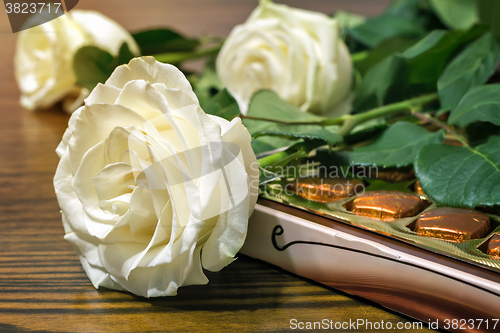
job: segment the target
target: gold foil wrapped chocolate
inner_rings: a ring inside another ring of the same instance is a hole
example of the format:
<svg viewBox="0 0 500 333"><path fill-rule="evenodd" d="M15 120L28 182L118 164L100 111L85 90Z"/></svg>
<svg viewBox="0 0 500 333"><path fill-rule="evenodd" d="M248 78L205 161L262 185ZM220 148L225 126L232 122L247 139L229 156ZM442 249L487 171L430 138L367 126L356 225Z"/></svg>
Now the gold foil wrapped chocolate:
<svg viewBox="0 0 500 333"><path fill-rule="evenodd" d="M489 240L487 248L487 254L496 258L496 259L500 259L500 234L496 234Z"/></svg>
<svg viewBox="0 0 500 333"><path fill-rule="evenodd" d="M312 177L308 178L300 178L287 185L287 189L309 200L319 202L326 203L335 201L355 195L358 192L364 191L364 183L360 180L355 179L333 178L325 178Z"/></svg>
<svg viewBox="0 0 500 333"><path fill-rule="evenodd" d="M378 176L377 178L385 181L388 182L394 183L406 181L410 180L414 178L414 173L412 172L409 173L400 171L391 171L387 170L389 171L380 171L378 172Z"/></svg>
<svg viewBox="0 0 500 333"><path fill-rule="evenodd" d="M353 201L344 204L346 208L355 214L389 222L401 218L415 216L427 207L430 203L413 194L394 191L369 191L357 196Z"/></svg>
<svg viewBox="0 0 500 333"><path fill-rule="evenodd" d="M395 184L377 181L377 167L367 168L350 167L347 171L358 183L350 179L351 186L343 187L343 191L339 191L342 184L347 185L347 179L340 179L336 176L332 177L300 178L294 181L281 178L267 184L260 193L264 205L268 200L322 216L319 220L332 219L334 224L343 222L390 237L439 254L493 269L500 272L500 205L479 208L480 211L451 208L452 214L448 214L450 208L439 208L426 196L421 194L421 187L412 174L411 168L401 169L392 168L391 172L398 171L405 171L405 180L410 174L414 177L409 180ZM403 180L401 173L395 173L389 178L393 180ZM360 190L363 185L371 186L372 191L363 193ZM352 186L358 184L358 192L352 198ZM331 175L333 170L326 168L322 174ZM283 207L280 205L276 206L270 201L270 207ZM323 170L320 163L317 171ZM310 221L316 221L313 214ZM365 175L359 170L365 170Z"/></svg>
<svg viewBox="0 0 500 333"><path fill-rule="evenodd" d="M375 172L371 169L374 167L370 167L357 166L355 169L355 173L357 177L375 178L391 183L397 183L411 180L415 178L414 172L412 169L404 168L376 168Z"/></svg>
<svg viewBox="0 0 500 333"><path fill-rule="evenodd" d="M437 238L449 241L457 242L480 238L484 237L488 234L490 226L490 221L487 215L478 211L467 209L445 207L441 207L424 212L419 217L416 222L414 231L423 236Z"/></svg>

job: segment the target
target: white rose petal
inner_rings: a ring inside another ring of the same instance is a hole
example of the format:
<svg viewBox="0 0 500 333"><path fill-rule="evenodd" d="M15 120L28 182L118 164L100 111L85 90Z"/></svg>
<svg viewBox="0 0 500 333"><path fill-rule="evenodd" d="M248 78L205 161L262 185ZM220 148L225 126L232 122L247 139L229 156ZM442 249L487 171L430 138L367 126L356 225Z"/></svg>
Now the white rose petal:
<svg viewBox="0 0 500 333"><path fill-rule="evenodd" d="M86 100L86 104L74 113L57 151L61 159L54 180L54 185L63 216L66 239L74 245L83 267L94 286L128 291L146 297L175 295L179 286L208 283L202 268L217 272L231 262L245 240L248 220L257 200L258 168L255 156L251 148L249 133L238 118L230 122L221 118L207 115L202 111L189 83L182 73L174 66L158 63L152 57L135 58L127 65L118 67L105 84L99 84Z"/></svg>
<svg viewBox="0 0 500 333"><path fill-rule="evenodd" d="M338 34L337 21L323 14L279 5L267 0L262 0L244 24L235 27L224 44L217 59L217 72L225 86L235 98L243 114L246 114L251 97L259 90L268 89L275 91L281 98L297 106L302 110L318 113L328 113L331 117L349 112L352 78L352 64L350 54Z"/></svg>
<svg viewBox="0 0 500 333"><path fill-rule="evenodd" d="M112 20L97 12L80 10L73 10L63 15L38 26L19 32L14 61L15 75L21 94L20 104L24 107L31 110L39 108L47 108L62 100L64 110L70 113L74 111L83 104L83 100L88 96L89 90L76 85L76 79L72 65L74 55L79 48L86 45L94 45L109 52L113 55L117 55L121 45L125 42L134 55L139 55L140 51L133 37L122 27ZM35 14L32 19L38 19Z"/></svg>

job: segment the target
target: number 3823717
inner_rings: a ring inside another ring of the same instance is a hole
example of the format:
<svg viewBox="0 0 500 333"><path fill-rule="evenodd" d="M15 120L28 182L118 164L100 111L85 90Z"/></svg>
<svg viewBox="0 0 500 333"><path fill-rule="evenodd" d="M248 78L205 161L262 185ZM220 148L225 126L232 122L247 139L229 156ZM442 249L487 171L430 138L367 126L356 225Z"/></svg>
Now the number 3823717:
<svg viewBox="0 0 500 333"><path fill-rule="evenodd" d="M40 13L45 10L49 13L58 13L61 7L61 3L6 3L6 12L9 14L13 13L18 14L31 14Z"/></svg>

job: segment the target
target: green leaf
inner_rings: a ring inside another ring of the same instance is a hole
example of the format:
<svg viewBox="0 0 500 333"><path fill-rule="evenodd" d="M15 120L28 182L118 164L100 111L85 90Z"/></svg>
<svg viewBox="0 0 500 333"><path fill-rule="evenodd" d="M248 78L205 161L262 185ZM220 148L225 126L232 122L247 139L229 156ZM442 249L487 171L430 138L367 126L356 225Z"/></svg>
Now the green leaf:
<svg viewBox="0 0 500 333"><path fill-rule="evenodd" d="M250 119L244 119L243 122L253 137L258 140L265 140L259 142L260 147L256 152L254 147L255 154L262 153L263 145L273 149L285 147L290 144L297 142L298 139L313 140L321 140L332 146L336 143L342 141L342 137L334 131L339 128L335 126L304 125L292 124L275 123L293 119L294 122L311 122L324 120L324 118L309 113L303 112L294 106L286 102L280 98L272 91L263 90L255 94L252 99L249 108L247 116L257 118L260 120ZM280 140L267 140L266 136L276 137Z"/></svg>
<svg viewBox="0 0 500 333"><path fill-rule="evenodd" d="M303 112L295 106L283 100L275 93L269 90L262 90L256 93L255 93L251 100L248 111L248 116L258 118L285 122L288 120L305 122L310 121L320 121L326 118L306 112Z"/></svg>
<svg viewBox="0 0 500 333"><path fill-rule="evenodd" d="M343 138L338 134L334 132L318 126L308 125L277 125L272 127L256 133L252 137L257 138L263 136L276 136L288 139L324 140L330 147L339 142L342 142Z"/></svg>
<svg viewBox="0 0 500 333"><path fill-rule="evenodd" d="M457 106L464 94L472 88L480 85L486 82L496 69L500 58L500 46L491 33L487 31L484 35L468 45L456 58L454 58L446 68L438 81L438 88L441 104L441 108L451 110Z"/></svg>
<svg viewBox="0 0 500 333"><path fill-rule="evenodd" d="M397 36L383 41L373 48L364 59L360 61L354 62L354 66L362 73L360 74L365 74L372 66L378 63L394 53L401 52L405 50L413 44L415 43L415 39L401 36Z"/></svg>
<svg viewBox="0 0 500 333"><path fill-rule="evenodd" d="M348 30L346 41L351 52L356 52L364 50L356 44L361 43L366 47L371 48L388 39L395 37L405 37L412 39L415 37L420 37L425 33L437 29L445 28L436 16L430 9L426 0L393 0L384 13L374 18L368 19L364 24L358 24L353 28Z"/></svg>
<svg viewBox="0 0 500 333"><path fill-rule="evenodd" d="M404 75L403 71L405 67L404 59L397 55L391 55L372 67L370 69L366 74L356 93L354 108L356 112L362 111L386 104L392 87L395 86L395 82L400 78L404 79Z"/></svg>
<svg viewBox="0 0 500 333"><path fill-rule="evenodd" d="M99 83L104 83L109 77L117 66L128 63L134 56L130 51L127 44L123 43L120 48L118 56L114 58L110 53L95 46L85 46L80 48L76 53L73 59L73 69L77 79L77 84L91 90Z"/></svg>
<svg viewBox="0 0 500 333"><path fill-rule="evenodd" d="M444 137L444 132L440 131L435 133L430 132L417 125L406 122L397 122L381 134L373 143L363 146L355 148L350 154L350 165L373 165L385 167L401 167L413 164L419 150L428 143L441 143Z"/></svg>
<svg viewBox="0 0 500 333"><path fill-rule="evenodd" d="M456 109L452 111L448 119L448 123L462 127L464 127L474 122L482 121L489 122L500 126L500 84L492 84L490 85L480 86L473 89L466 94L460 102Z"/></svg>
<svg viewBox="0 0 500 333"><path fill-rule="evenodd" d="M426 0L393 0L390 5L384 14L385 15L390 15L404 18L419 24L425 31L430 31L445 28L435 14L430 8Z"/></svg>
<svg viewBox="0 0 500 333"><path fill-rule="evenodd" d="M441 31L437 30L432 32L402 53L396 53L386 58L370 68L367 72L358 90L354 105L355 111L359 112L389 103L407 99L419 95L436 91L437 81L444 68L449 57L462 45L484 33L484 28L474 28L468 31Z"/></svg>
<svg viewBox="0 0 500 333"><path fill-rule="evenodd" d="M375 118L360 124L353 128L353 129L348 135L344 137L344 143L349 146L352 145L373 139L374 137L378 137L388 126L385 118L379 117L381 118Z"/></svg>
<svg viewBox="0 0 500 333"><path fill-rule="evenodd" d="M480 23L488 27L493 34L497 39L500 39L500 20L498 20L500 13L500 2L497 0L477 0L480 20Z"/></svg>
<svg viewBox="0 0 500 333"><path fill-rule="evenodd" d="M197 96L199 100L201 107L204 108L209 99L224 88L224 86L221 81L216 72L215 65L215 61L207 61L205 64L202 75L194 82L193 86L193 90Z"/></svg>
<svg viewBox="0 0 500 333"><path fill-rule="evenodd" d="M126 64L132 59L135 57L133 53L130 50L127 43L123 43L120 48L119 51L118 55L114 60L115 63L112 65L116 64L115 68L120 65L125 64Z"/></svg>
<svg viewBox="0 0 500 333"><path fill-rule="evenodd" d="M218 93L209 100L203 110L208 114L209 114L221 117L227 120L231 120L240 114L240 111L236 101L230 93L225 88Z"/></svg>
<svg viewBox="0 0 500 333"><path fill-rule="evenodd" d="M142 55L150 55L169 52L188 52L193 50L201 43L195 39L189 39L174 31L169 29L154 29L143 31L133 34L133 36L140 48Z"/></svg>
<svg viewBox="0 0 500 333"><path fill-rule="evenodd" d="M84 46L77 51L73 60L73 67L77 80L77 84L91 90L100 82L105 82L110 75L110 66L113 62L114 58L110 53L100 49L100 48L93 46Z"/></svg>
<svg viewBox="0 0 500 333"><path fill-rule="evenodd" d="M415 19L418 15L421 10L421 6L422 2L421 0L393 0L390 4L386 11L385 10L384 15L389 15L402 17L406 19Z"/></svg>
<svg viewBox="0 0 500 333"><path fill-rule="evenodd" d="M404 52L403 55L411 69L410 80L414 82L428 83L432 82L433 89L449 58L458 48L481 35L486 31L483 27L475 27L467 31L433 31L423 39Z"/></svg>
<svg viewBox="0 0 500 333"><path fill-rule="evenodd" d="M405 52L405 58L415 58L431 50L441 43L444 39L451 35L447 31L443 30L435 30L430 33L423 38L411 48Z"/></svg>
<svg viewBox="0 0 500 333"><path fill-rule="evenodd" d="M467 29L477 22L479 17L476 0L428 0L431 6L443 23L451 29Z"/></svg>
<svg viewBox="0 0 500 333"><path fill-rule="evenodd" d="M369 47L373 47L385 40L397 36L417 37L425 32L418 24L413 21L401 17L386 15L369 19L364 23L355 27L348 32L354 38Z"/></svg>
<svg viewBox="0 0 500 333"><path fill-rule="evenodd" d="M461 147L438 144L431 144L424 146L418 154L415 166L416 174L425 193L437 203L448 206L468 207L473 208L477 206L491 206L500 204L500 136L490 136L484 144L474 147Z"/></svg>
<svg viewBox="0 0 500 333"><path fill-rule="evenodd" d="M497 126L489 122L476 122L472 123L465 128L463 132L466 138L468 143L472 146L476 146L485 143L491 135L495 135L500 133L500 126Z"/></svg>
<svg viewBox="0 0 500 333"><path fill-rule="evenodd" d="M303 141L302 139L288 139L280 137L272 136L264 136L257 138L253 139L251 143L254 153L259 157L266 155L275 150L294 145ZM246 120L242 120L246 127L247 125Z"/></svg>

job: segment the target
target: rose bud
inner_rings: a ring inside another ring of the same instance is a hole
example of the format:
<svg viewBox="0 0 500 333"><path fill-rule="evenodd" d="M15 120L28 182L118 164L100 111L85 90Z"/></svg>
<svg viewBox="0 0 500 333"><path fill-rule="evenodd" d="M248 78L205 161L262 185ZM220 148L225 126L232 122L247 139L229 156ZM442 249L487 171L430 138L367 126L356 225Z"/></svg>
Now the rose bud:
<svg viewBox="0 0 500 333"><path fill-rule="evenodd" d="M84 269L94 286L128 291L146 297L175 295L179 286L208 283L202 268L212 271L218 271L233 261L246 236L248 219L254 208L258 192L258 166L250 143L251 137L239 118L230 121L204 113L186 77L174 66L160 63L151 57L135 58L127 65L119 66L104 85L99 83L86 100L85 105L74 112L56 153L61 157L54 180L55 189L61 210L66 239L74 245Z"/></svg>
<svg viewBox="0 0 500 333"><path fill-rule="evenodd" d="M305 111L317 113L327 113L331 116L340 115L350 111L350 100L352 81L352 62L349 52L340 37L337 21L321 13L291 8L285 5L275 4L268 0L262 0L244 24L236 26L229 35L217 58L217 72L224 85L237 101L242 113L246 114L250 100L254 93L263 89L272 90L283 99Z"/></svg>
<svg viewBox="0 0 500 333"><path fill-rule="evenodd" d="M15 77L21 92L20 104L29 110L48 108L62 100L64 110L70 113L83 104L83 100L89 93L87 89L81 87L76 84L76 77L73 71L73 58L77 50L81 47L89 45L96 46L116 56L122 44L126 42L131 52L135 55L140 55L140 51L133 37L120 25L98 12L82 10L73 10L63 15L38 26L19 32L14 61Z"/></svg>

